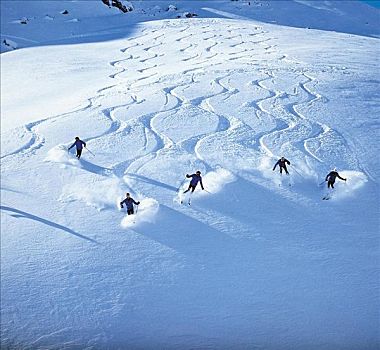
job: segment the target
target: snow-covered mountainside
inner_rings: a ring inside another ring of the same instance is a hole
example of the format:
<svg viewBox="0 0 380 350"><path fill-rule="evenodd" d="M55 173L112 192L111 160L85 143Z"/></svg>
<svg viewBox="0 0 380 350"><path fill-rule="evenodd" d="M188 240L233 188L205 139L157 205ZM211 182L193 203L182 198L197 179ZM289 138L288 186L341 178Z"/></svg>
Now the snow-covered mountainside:
<svg viewBox="0 0 380 350"><path fill-rule="evenodd" d="M379 10L357 1L130 1L134 11L124 13L99 1L1 1L1 349L378 349L380 341L379 244L380 175L378 142L380 121ZM203 190L199 183L193 194L183 194L193 173L201 171ZM128 191L137 203L130 217L119 205ZM272 168L282 155L290 161L288 176ZM75 147L68 151L77 136L87 144L79 161L75 156ZM334 167L339 173L334 190L328 190L325 178Z"/></svg>

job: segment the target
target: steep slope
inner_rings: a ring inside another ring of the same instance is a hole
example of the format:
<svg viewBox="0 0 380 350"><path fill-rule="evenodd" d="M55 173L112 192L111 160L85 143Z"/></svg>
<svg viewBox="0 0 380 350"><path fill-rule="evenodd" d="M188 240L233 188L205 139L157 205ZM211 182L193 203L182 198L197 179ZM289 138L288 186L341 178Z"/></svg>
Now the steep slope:
<svg viewBox="0 0 380 350"><path fill-rule="evenodd" d="M189 349L218 348L311 349L376 348L379 341L379 294L377 277L379 265L379 168L376 142L379 106L378 38L293 28L240 19L199 18L156 21L137 24L124 38L94 43L26 48L2 55L2 155L1 253L2 346L12 348L72 348ZM184 175L201 169L206 192L198 188L191 198L191 206L179 204L181 191L188 183ZM323 201L325 176L335 165L347 182L338 182L331 200ZM141 203L133 220L118 210L118 203L127 190ZM88 149L79 162L66 149L77 135L86 141ZM291 162L289 177L272 171L273 164L284 154ZM199 12L215 13L232 7L217 7L199 8Z"/></svg>

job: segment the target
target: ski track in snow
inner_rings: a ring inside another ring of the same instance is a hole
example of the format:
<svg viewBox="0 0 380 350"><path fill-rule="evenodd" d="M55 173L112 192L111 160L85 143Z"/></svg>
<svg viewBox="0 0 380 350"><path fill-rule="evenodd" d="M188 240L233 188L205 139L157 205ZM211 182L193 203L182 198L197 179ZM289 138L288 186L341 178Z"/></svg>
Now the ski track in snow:
<svg viewBox="0 0 380 350"><path fill-rule="evenodd" d="M40 132L42 125L45 132L53 129L56 121L63 118L74 117L82 112L91 124L91 115L98 114L104 121L100 121L98 134L86 135L85 140L95 153L100 150L96 146L102 140L107 140L111 147L121 147L117 140L128 138L131 130L140 129L143 141L139 151L126 159L116 156L116 163L106 165L113 169L111 176L121 178L127 173L138 173L172 149L179 149L193 158L192 163L210 171L220 162L208 159L207 148L213 141L220 145L237 142L242 146L245 142L252 155L272 158L291 155L296 164L315 168L321 163L326 163L326 170L331 164L327 143L340 143L340 152L351 168L358 168L358 163L343 136L327 125L311 121L301 111L304 106L311 108L317 103L323 103L324 97L308 88L308 84L315 80L306 70L297 68L300 62L292 60L288 55L278 52L268 33L259 27L251 28L229 24L224 33L214 33L209 26L201 23L203 31L201 37L195 37L191 27L180 22L165 22L164 29L171 30L170 36L166 36L166 42L160 40L165 35L157 33L162 28L144 28L139 35L126 39L128 44L119 50L127 57L108 63L118 71L109 76L115 83L100 90L97 95L88 100L88 105L71 112L25 125L25 132L31 135L24 145L1 156L5 160L11 156L39 156L36 151L44 152L53 146L54 140ZM154 125L160 122L163 113L177 113L191 107L218 119L216 130L189 135L184 139L173 141L162 126L159 131ZM235 71L221 68L240 61L239 73L252 76L244 87L228 82L234 80ZM221 101L228 103L232 101L233 106L248 110L241 117L238 112L227 115L218 114L217 104ZM265 55L274 61L282 61L282 68L261 67L253 55ZM178 80L178 84L169 86L165 84L166 77L159 74L162 67ZM250 137L244 141L233 138L236 133ZM169 57L181 58L172 68ZM153 107L149 100L153 93L157 97ZM248 97L245 91L248 87L254 93ZM291 83L282 83L291 76ZM134 115L139 106L142 111ZM236 173L245 171L237 167ZM289 68L284 70L284 61ZM125 119L120 117L128 115Z"/></svg>
<svg viewBox="0 0 380 350"><path fill-rule="evenodd" d="M107 43L113 51L104 61L107 83L81 105L70 111L23 125L2 135L2 171L17 176L2 188L10 198L21 205L39 204L29 213L6 204L3 214L9 228L17 220L18 240L8 233L7 246L20 243L20 256L8 256L8 265L16 266L22 272L7 271L6 304L5 343L13 328L30 329L27 348L67 348L112 346L114 340L130 338L132 348L145 346L139 339L169 339L168 343L193 348L233 346L219 341L215 334L230 324L241 347L265 347L267 325L273 324L288 348L292 346L291 333L303 336L302 321L314 325L305 333L325 345L339 329L344 330L359 325L356 335L368 326L367 300L357 302L365 292L359 290L359 274L371 275L370 267L359 262L356 270L348 263L370 246L369 238L350 231L341 210L325 219L334 229L334 234L326 238L324 215L337 208L337 202L351 197L367 180L351 136L319 116L328 99L318 87L321 71L283 51L276 35L252 21L205 19L191 21L178 19L138 25L131 37ZM339 185L329 201L322 201L322 190L317 186L334 165L349 182ZM185 175L202 170L205 192L197 188L181 206L182 193L190 181ZM115 210L126 190L140 203L136 217ZM66 150L78 135L88 144L79 162ZM281 176L271 168L281 155L290 159L290 176ZM13 305L13 285L26 292L24 299ZM41 286L57 292L44 301L40 296ZM36 251L21 252L32 239L36 241ZM22 232L25 219L38 233ZM327 323L322 317L330 306L336 306ZM350 242L359 242L359 252L350 252ZM62 247L65 253L56 258L54 249ZM253 332L252 325L257 320L265 321ZM184 323L195 319L193 330ZM357 323L358 305L364 306ZM348 314L347 324L336 326ZM326 72L338 69L326 64ZM355 291L344 294L347 285ZM93 339L83 344L88 333ZM32 325L34 318L44 323ZM87 35L108 34L98 31ZM217 29L212 24L222 20ZM30 272L38 273L33 281ZM314 216L308 221L301 216Z"/></svg>

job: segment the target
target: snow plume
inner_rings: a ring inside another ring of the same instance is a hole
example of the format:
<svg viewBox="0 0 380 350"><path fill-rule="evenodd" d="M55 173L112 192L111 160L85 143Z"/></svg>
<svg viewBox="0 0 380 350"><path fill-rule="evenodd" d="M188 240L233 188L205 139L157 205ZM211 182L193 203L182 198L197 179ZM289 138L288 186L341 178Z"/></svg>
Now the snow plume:
<svg viewBox="0 0 380 350"><path fill-rule="evenodd" d="M153 223L155 222L155 218L157 213L159 209L159 203L155 199L151 198L146 198L141 201L139 206L135 206L135 215L126 215L122 220L120 225L124 228L129 228L136 225L144 222Z"/></svg>
<svg viewBox="0 0 380 350"><path fill-rule="evenodd" d="M208 173L203 176L202 180L204 187L206 190L211 192L212 193L216 193L221 191L225 184L232 182L236 180L235 176L229 171L223 168L219 167L214 171L212 171Z"/></svg>
<svg viewBox="0 0 380 350"><path fill-rule="evenodd" d="M262 156L259 164L257 168L261 173L262 171L263 176L267 178L271 178L273 177L272 174L271 170L272 170L274 165L277 160L278 159L275 160L274 158L267 156Z"/></svg>
<svg viewBox="0 0 380 350"><path fill-rule="evenodd" d="M48 151L47 156L44 161L59 163L64 167L67 165L82 167L81 163L71 154L67 151L67 147L61 144L54 147Z"/></svg>
<svg viewBox="0 0 380 350"><path fill-rule="evenodd" d="M319 183L319 179L318 174L314 169L313 167L309 165L307 161L303 162L298 160L297 162L291 162L291 164L288 168L290 173L292 177L294 177L295 182L300 182L298 181L303 178L310 179L314 179L312 180L316 182L314 183Z"/></svg>
<svg viewBox="0 0 380 350"><path fill-rule="evenodd" d="M63 202L67 202L80 201L86 203L86 205L95 207L99 211L109 208L115 208L115 200L122 190L122 185L119 178L113 177L114 178L99 179L98 181L86 182L85 187L82 182L74 183L64 186L59 200Z"/></svg>
<svg viewBox="0 0 380 350"><path fill-rule="evenodd" d="M368 179L364 173L357 171L350 171L340 171L339 174L342 177L347 179L346 183L339 179L337 179L334 186L335 188L333 193L333 199L344 199L349 197L353 197L357 195L357 191L364 186Z"/></svg>

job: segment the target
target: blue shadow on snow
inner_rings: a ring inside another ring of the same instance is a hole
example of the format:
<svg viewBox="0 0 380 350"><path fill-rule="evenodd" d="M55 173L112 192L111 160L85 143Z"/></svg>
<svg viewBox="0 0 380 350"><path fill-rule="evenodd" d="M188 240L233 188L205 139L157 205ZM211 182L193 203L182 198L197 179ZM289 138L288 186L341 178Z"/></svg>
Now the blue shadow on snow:
<svg viewBox="0 0 380 350"><path fill-rule="evenodd" d="M93 243L99 244L97 241L80 234L62 225L58 224L54 222L23 211L13 208L6 206L0 206L0 210L2 210L15 213L16 214L9 214L13 217L18 218L25 218L37 221L57 229L64 231L73 235L80 238L84 239Z"/></svg>

